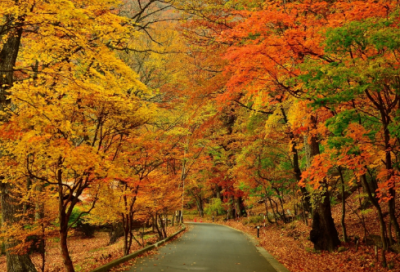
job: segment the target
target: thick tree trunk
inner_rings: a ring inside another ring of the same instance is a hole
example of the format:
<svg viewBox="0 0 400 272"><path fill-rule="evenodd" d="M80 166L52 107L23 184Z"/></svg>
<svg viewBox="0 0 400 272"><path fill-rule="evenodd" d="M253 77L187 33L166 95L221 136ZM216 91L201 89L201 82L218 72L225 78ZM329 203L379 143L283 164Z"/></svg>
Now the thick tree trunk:
<svg viewBox="0 0 400 272"><path fill-rule="evenodd" d="M16 216L22 212L22 206L20 205L18 200L14 198L11 194L11 187L9 183L1 183L1 199L2 222L2 226L11 224L18 223L19 219L20 218ZM5 246L7 261L7 272L36 272L36 269L31 260L28 254L22 254L20 255L12 252L12 248L13 248L19 244L18 241L14 241L12 239L8 240L5 240Z"/></svg>
<svg viewBox="0 0 400 272"><path fill-rule="evenodd" d="M109 245L114 244L117 240L119 238L123 236L124 236L124 231L123 224L121 223L114 223L116 224L112 224L111 228L108 234L109 234Z"/></svg>
<svg viewBox="0 0 400 272"><path fill-rule="evenodd" d="M222 189L221 186L217 185L216 186L215 188L216 192L216 198L218 198L222 201L221 202L223 201L223 197L221 193Z"/></svg>
<svg viewBox="0 0 400 272"><path fill-rule="evenodd" d="M340 245L340 241L338 235L331 212L330 197L328 187L326 182L321 182L320 187L321 193L316 193L313 201L315 206L313 210L313 218L312 229L310 233L310 239L313 243L316 250L325 250L332 251L336 249ZM311 157L320 154L319 147L316 136L311 137L310 151ZM315 117L311 117L315 127L317 122Z"/></svg>
<svg viewBox="0 0 400 272"><path fill-rule="evenodd" d="M13 70L18 56L21 41L22 31L22 27L18 28L18 23L16 23L13 28L13 32L8 33L9 36L0 53L0 111L4 112L9 102L7 99L8 89L12 87L14 80L14 74ZM2 221L3 225L13 224L19 222L19 218L17 215L22 212L22 208L17 199L11 195L12 185L8 183L1 183L1 195L2 217ZM18 244L18 241L5 240L5 246L7 261L7 272L37 272L28 254L20 254L22 255L13 254L10 250ZM3 117L1 121L3 122L7 121L7 117ZM13 18L8 18L10 22L15 21ZM19 17L18 21L23 21L23 19Z"/></svg>
<svg viewBox="0 0 400 272"><path fill-rule="evenodd" d="M200 217L203 217L204 216L203 203L203 198L202 200L201 196L195 196L196 203L198 211Z"/></svg>
<svg viewBox="0 0 400 272"><path fill-rule="evenodd" d="M243 198L240 196L236 198L235 207L236 205L236 211L237 211L236 213L240 216L245 216L243 215L247 212L245 212L245 206L244 208Z"/></svg>

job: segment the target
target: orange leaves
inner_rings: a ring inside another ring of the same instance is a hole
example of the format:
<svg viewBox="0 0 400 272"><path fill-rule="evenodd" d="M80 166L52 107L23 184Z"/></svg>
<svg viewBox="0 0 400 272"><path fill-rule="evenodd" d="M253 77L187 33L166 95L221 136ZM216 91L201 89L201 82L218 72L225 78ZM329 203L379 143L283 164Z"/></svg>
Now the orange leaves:
<svg viewBox="0 0 400 272"><path fill-rule="evenodd" d="M382 182L378 183L377 196L380 200L381 201L387 202L391 199L393 198L393 193L392 195L393 190L398 190L400 185L400 171L391 169L390 170L386 169L381 169L376 177Z"/></svg>
<svg viewBox="0 0 400 272"><path fill-rule="evenodd" d="M0 139L6 140L7 141L12 140L16 140L22 136L23 135L23 131L14 123L5 123L7 124L3 124L0 128Z"/></svg>
<svg viewBox="0 0 400 272"><path fill-rule="evenodd" d="M308 180L308 183L314 186L314 189L318 189L320 185L321 182L326 182L329 176L328 172L331 170L334 165L334 161L333 163L330 156L328 153L324 153L319 155L314 156L311 165L307 170L302 173L302 178L300 182L300 186L305 186L305 181Z"/></svg>

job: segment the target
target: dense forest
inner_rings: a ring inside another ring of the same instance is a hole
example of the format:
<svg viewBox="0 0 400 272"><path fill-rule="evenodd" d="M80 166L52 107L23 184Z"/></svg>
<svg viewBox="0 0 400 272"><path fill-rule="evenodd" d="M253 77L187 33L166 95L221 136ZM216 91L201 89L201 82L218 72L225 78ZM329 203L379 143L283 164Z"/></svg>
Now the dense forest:
<svg viewBox="0 0 400 272"><path fill-rule="evenodd" d="M84 0L0 0L0 127L1 227L2 253L6 255L8 272L59 271L45 265L49 241L57 242L65 271L76 272L68 240L77 232L90 232L104 227L110 231L110 245L123 236L122 254L129 255L134 244L145 245L139 236L138 227L152 226L158 240L167 237L167 225L185 221L185 210L196 210L200 218L206 215L230 219L255 216L261 209L269 225L280 225L297 219L310 227L309 238L315 250L332 252L356 234L345 230L349 213L356 214L363 234L359 241L367 241L369 221L377 222L381 267L387 267L386 253L400 251L399 198L400 170L400 5L396 0L355 1L351 0ZM332 206L340 206L341 222L333 221ZM358 203L356 209L349 210L349 201L355 196ZM41 256L40 262L31 260L33 253Z"/></svg>

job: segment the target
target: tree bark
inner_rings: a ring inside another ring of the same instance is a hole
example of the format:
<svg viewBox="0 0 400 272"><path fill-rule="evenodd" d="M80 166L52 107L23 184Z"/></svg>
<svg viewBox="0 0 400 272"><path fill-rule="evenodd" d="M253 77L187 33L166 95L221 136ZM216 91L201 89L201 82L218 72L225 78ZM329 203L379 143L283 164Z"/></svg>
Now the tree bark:
<svg viewBox="0 0 400 272"><path fill-rule="evenodd" d="M341 167L339 165L338 170L340 175L341 181L342 200L342 212L341 223L343 231L343 241L345 242L349 241L348 240L346 229L345 218L346 213L345 202L345 187L344 180Z"/></svg>
<svg viewBox="0 0 400 272"><path fill-rule="evenodd" d="M289 134L290 141L292 142L291 149L292 156L293 162L293 168L295 176L297 182L300 182L302 173L300 168L298 152L296 146L295 138L293 132L290 131ZM311 199L310 195L305 187L300 186L300 190L302 194L302 196L303 202L302 200L304 210L308 212L309 213L311 213ZM288 124L288 119L285 111L283 107L281 107L281 111L283 115L285 123Z"/></svg>
<svg viewBox="0 0 400 272"><path fill-rule="evenodd" d="M14 82L14 68L18 56L21 40L23 30L21 24L14 21L23 21L23 18L9 18L9 21L15 23L12 32L8 33L9 36L0 53L0 111L4 112L10 101L7 99L8 91L12 86ZM12 195L13 186L9 183L1 183L1 195L2 217L2 221L3 225L10 225L19 222L19 218L17 215L22 212L23 207L19 203L18 199ZM5 245L7 261L7 272L37 272L28 254L20 254L22 255L13 254L10 250L18 244L18 241L12 241L11 239L5 241ZM3 122L7 122L7 117L3 117L1 121Z"/></svg>
<svg viewBox="0 0 400 272"><path fill-rule="evenodd" d="M124 236L124 232L123 225L122 223L115 223L111 225L111 228L108 234L109 234L109 241L108 245L110 245L114 244L117 240L119 238L123 236Z"/></svg>
<svg viewBox="0 0 400 272"><path fill-rule="evenodd" d="M278 225L278 218L276 214L273 206L272 201L270 197L268 197L269 202L272 210L276 225L277 223Z"/></svg>
<svg viewBox="0 0 400 272"><path fill-rule="evenodd" d="M364 188L367 192L369 198L375 207L378 213L378 217L380 225L381 234L382 246L382 262L384 267L386 267L386 263L385 252L388 248L387 244L386 229L385 223L383 217L382 210L376 197L372 193L368 184L367 179L365 173L361 178L361 182L365 183L364 184Z"/></svg>
<svg viewBox="0 0 400 272"><path fill-rule="evenodd" d="M61 230L64 228L61 228L60 233L60 242L61 252L63 260L64 266L67 272L75 272L72 260L71 260L67 243L67 236L68 231L66 230Z"/></svg>
<svg viewBox="0 0 400 272"><path fill-rule="evenodd" d="M194 193L193 194L195 198L196 204L198 211L200 217L203 217L204 215L203 204L203 200L200 194L200 192L198 195Z"/></svg>
<svg viewBox="0 0 400 272"><path fill-rule="evenodd" d="M314 197L314 203L315 207L313 210L313 218L312 229L310 233L310 240L313 242L315 250L325 250L332 251L336 249L340 245L340 241L338 235L331 212L330 197L327 183L325 181L320 183L320 187L321 193L316 193ZM316 136L311 136L310 153L312 157L320 154L319 145ZM316 117L312 116L312 121L316 127L317 122Z"/></svg>
<svg viewBox="0 0 400 272"><path fill-rule="evenodd" d="M63 196L62 175L62 171L58 170L57 176L59 184L58 186L59 208L59 219L60 227L59 231L60 235L60 245L61 253L63 260L64 267L67 272L75 272L73 264L69 253L67 241L68 235L68 219L69 219L66 212L66 208L64 204Z"/></svg>
<svg viewBox="0 0 400 272"><path fill-rule="evenodd" d="M1 183L1 195L2 219L2 226L14 224L19 222L19 217L15 216L21 213L23 208L19 202L11 193L11 185L7 183ZM5 246L7 261L7 272L35 272L37 271L30 258L28 254L22 254L20 255L12 252L12 248L13 248L19 244L19 242L11 239L9 240L5 239Z"/></svg>

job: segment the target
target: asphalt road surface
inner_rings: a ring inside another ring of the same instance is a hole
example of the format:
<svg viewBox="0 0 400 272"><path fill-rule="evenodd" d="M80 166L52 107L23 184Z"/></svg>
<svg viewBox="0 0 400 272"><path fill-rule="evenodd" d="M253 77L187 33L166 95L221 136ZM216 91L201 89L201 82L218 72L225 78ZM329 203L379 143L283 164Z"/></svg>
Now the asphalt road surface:
<svg viewBox="0 0 400 272"><path fill-rule="evenodd" d="M226 272L277 272L262 255L258 251L254 245L250 242L244 234L224 226L204 223L190 225L190 230L177 240L169 243L165 246L160 247L158 254L143 258L137 260L136 264L128 272L164 272L197 271Z"/></svg>

